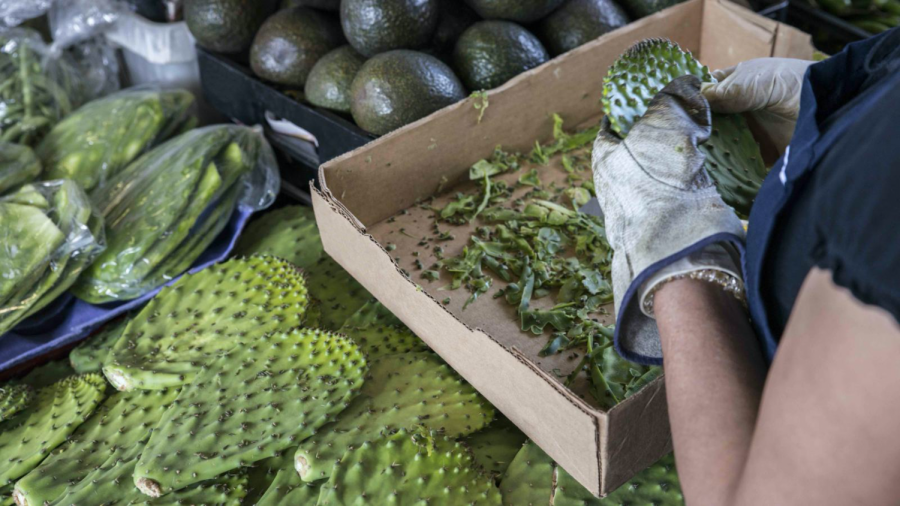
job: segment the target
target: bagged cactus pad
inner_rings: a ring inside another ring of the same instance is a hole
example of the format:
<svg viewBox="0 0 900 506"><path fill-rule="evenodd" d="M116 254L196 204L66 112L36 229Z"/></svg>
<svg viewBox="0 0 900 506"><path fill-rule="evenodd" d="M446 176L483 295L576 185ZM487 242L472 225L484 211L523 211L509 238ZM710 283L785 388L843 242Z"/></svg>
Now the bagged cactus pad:
<svg viewBox="0 0 900 506"><path fill-rule="evenodd" d="M651 100L673 79L686 75L692 75L704 82L715 82L708 69L676 44L665 39L647 39L630 48L610 67L604 82L602 101L603 108L612 129L624 138L638 119L645 113ZM712 114L712 133L708 141L700 146L707 157L706 169L715 182L724 201L735 209L739 217L747 216L763 180L768 172L763 161L759 146L754 139L745 119L739 115Z"/></svg>
<svg viewBox="0 0 900 506"><path fill-rule="evenodd" d="M308 304L307 290L302 274L291 263L269 256L256 256L249 258L237 258L207 268L195 274L184 276L176 283L160 291L128 325L112 350L102 372L118 390L166 388L190 383L204 365L225 354L247 337L288 330L303 324Z"/></svg>

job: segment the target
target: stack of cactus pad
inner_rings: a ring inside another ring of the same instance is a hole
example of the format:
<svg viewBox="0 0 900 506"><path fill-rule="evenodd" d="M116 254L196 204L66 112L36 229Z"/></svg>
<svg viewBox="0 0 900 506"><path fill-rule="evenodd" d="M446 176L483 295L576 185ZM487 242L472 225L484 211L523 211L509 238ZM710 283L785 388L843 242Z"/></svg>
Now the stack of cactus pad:
<svg viewBox="0 0 900 506"><path fill-rule="evenodd" d="M183 90L154 90L137 88L125 90L88 103L55 125L38 146L37 153L43 165L44 179L70 179L76 182L87 192L114 176L147 149L167 139L173 135L192 128L196 119L188 113L195 99L190 92Z"/></svg>
<svg viewBox="0 0 900 506"><path fill-rule="evenodd" d="M102 218L94 212L87 195L74 183L68 179L48 182L28 184L0 199L0 260L0 270L4 274L0 280L0 335L50 303L71 286L102 250L104 245L104 230Z"/></svg>
<svg viewBox="0 0 900 506"><path fill-rule="evenodd" d="M147 152L92 190L89 195L106 222L107 247L73 287L72 292L81 299L94 304L133 299L170 280L190 266L227 224L242 195L246 174L266 164L259 159L272 157L260 133L248 128L229 125L218 125L190 131L172 139Z"/></svg>
<svg viewBox="0 0 900 506"><path fill-rule="evenodd" d="M614 501L596 499L558 467L406 327L358 285L322 251L308 209L292 207L277 210L250 225L270 224L279 237L248 236L238 248L243 255L184 277L155 296L142 310L113 323L71 353L72 370L61 364L50 364L0 389L0 448L9 461L0 462L0 499L24 505L201 504L229 505L462 504L489 505L548 504L553 493L557 504L679 504L680 493L670 460L652 467L617 492ZM325 305L338 332L314 328ZM264 253L276 248L303 266ZM315 300L317 291L330 299L329 304ZM284 235L281 228L295 228L299 234ZM316 273L324 263L329 277ZM316 291L306 281L318 278ZM311 244L313 253L297 249Z"/></svg>
<svg viewBox="0 0 900 506"><path fill-rule="evenodd" d="M675 78L686 75L692 75L704 82L715 82L708 68L702 65L688 52L683 51L678 45L664 39L648 39L637 44L624 53L610 68L605 79L602 100L603 108L612 129L624 138L634 124L646 111L652 98ZM708 141L700 146L706 157L706 167L724 201L734 208L739 217L747 217L764 178L768 172L763 161L759 146L754 139L745 119L739 115L712 114L712 133Z"/></svg>

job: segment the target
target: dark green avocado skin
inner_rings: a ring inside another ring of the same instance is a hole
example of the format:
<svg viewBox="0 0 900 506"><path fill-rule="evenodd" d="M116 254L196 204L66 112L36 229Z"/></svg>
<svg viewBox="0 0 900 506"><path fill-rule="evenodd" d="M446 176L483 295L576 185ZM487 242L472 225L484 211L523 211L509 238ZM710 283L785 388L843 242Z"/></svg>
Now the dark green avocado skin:
<svg viewBox="0 0 900 506"><path fill-rule="evenodd" d="M260 28L251 46L250 57L251 68L256 75L266 80L289 86L302 87L316 62L323 56L343 43L343 38L337 23L331 16L309 8L295 7L282 10L269 17Z"/></svg>
<svg viewBox="0 0 900 506"><path fill-rule="evenodd" d="M523 27L509 21L481 21L467 29L458 40L453 53L454 65L465 85L472 90L485 90L497 87L524 71L531 69L550 59L548 53L537 37Z"/></svg>
<svg viewBox="0 0 900 506"><path fill-rule="evenodd" d="M627 24L630 20L624 9L612 0L569 0L567 3L539 22L537 32L541 39L552 56L557 56L597 38L606 33Z"/></svg>
<svg viewBox="0 0 900 506"><path fill-rule="evenodd" d="M186 0L183 11L186 24L199 45L204 48L221 53L238 53L247 49L251 44L258 29L265 19L270 10L262 0Z"/></svg>
<svg viewBox="0 0 900 506"><path fill-rule="evenodd" d="M366 60L349 45L344 45L330 52L321 58L314 66L306 81L304 93L305 97L311 104L345 113L349 113L351 109L351 85L354 78Z"/></svg>
<svg viewBox="0 0 900 506"><path fill-rule="evenodd" d="M440 14L438 24L433 37L431 46L437 54L448 55L452 52L457 40L466 29L481 19L471 8L459 0L439 0L439 10Z"/></svg>
<svg viewBox="0 0 900 506"><path fill-rule="evenodd" d="M281 8L300 7L307 7L336 12L340 7L341 0L282 0L281 4Z"/></svg>
<svg viewBox="0 0 900 506"><path fill-rule="evenodd" d="M439 17L438 0L342 0L340 12L343 31L349 42L360 54L370 57L380 53L396 49L418 49L426 46L431 42Z"/></svg>
<svg viewBox="0 0 900 506"><path fill-rule="evenodd" d="M563 4L565 0L465 0L481 17L488 19L498 19L514 21L520 23L532 23L549 14Z"/></svg>
<svg viewBox="0 0 900 506"><path fill-rule="evenodd" d="M633 18L638 18L645 17L685 1L686 0L623 0L623 5Z"/></svg>
<svg viewBox="0 0 900 506"><path fill-rule="evenodd" d="M442 108L466 98L466 90L449 66L432 56L409 50L395 50L380 54L368 60L356 75L351 86L352 102L352 115L357 124L366 131L379 135L387 133L426 116Z"/></svg>

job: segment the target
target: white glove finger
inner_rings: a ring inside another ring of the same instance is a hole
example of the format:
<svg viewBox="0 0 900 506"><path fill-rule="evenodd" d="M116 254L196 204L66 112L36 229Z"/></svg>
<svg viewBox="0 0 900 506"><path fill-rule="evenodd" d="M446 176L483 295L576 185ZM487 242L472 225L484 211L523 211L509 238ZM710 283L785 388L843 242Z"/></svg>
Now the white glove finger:
<svg viewBox="0 0 900 506"><path fill-rule="evenodd" d="M741 73L741 63L728 76L716 83L711 84L705 83L702 87L701 91L708 102L711 109L715 112L729 114L759 110L765 106L769 97L768 94L763 95L759 93L755 85L755 79L749 79Z"/></svg>
<svg viewBox="0 0 900 506"><path fill-rule="evenodd" d="M736 70L737 66L733 66L723 69L716 70L711 73L712 77L718 81L721 81L725 79L729 76Z"/></svg>

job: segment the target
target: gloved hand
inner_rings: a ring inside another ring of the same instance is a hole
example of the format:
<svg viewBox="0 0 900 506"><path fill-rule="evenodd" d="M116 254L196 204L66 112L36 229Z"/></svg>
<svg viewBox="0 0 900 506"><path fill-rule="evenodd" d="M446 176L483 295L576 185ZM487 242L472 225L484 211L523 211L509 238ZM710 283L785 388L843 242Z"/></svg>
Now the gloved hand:
<svg viewBox="0 0 900 506"><path fill-rule="evenodd" d="M808 67L815 62L795 59L779 58L760 58L743 62L733 67L716 71L712 73L719 83L704 83L701 90L713 111L721 113L749 113L764 130L780 153L783 154L792 137L799 113L800 97L804 75Z"/></svg>
<svg viewBox="0 0 900 506"><path fill-rule="evenodd" d="M732 253L741 248L744 233L740 222L730 207L725 205L703 167L705 156L696 146L708 139L711 130L709 107L700 92L700 81L691 75L674 79L651 102L647 111L623 140L610 130L606 118L594 144L592 159L595 186L605 218L607 237L614 250L612 273L617 320L615 342L616 348L624 358L643 363L661 363L662 353L656 321L641 311L641 299L645 286L674 271L709 269L728 272L739 277L739 270L723 244L733 243Z"/></svg>

